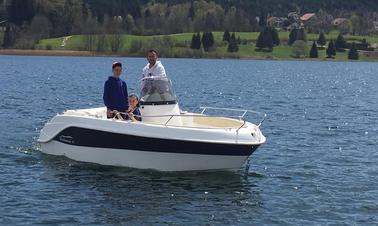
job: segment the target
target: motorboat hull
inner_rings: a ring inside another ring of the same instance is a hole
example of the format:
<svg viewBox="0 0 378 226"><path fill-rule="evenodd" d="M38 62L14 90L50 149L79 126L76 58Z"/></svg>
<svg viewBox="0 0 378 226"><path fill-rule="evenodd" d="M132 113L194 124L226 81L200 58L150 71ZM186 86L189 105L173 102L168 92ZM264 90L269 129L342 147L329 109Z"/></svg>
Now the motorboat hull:
<svg viewBox="0 0 378 226"><path fill-rule="evenodd" d="M165 124L160 125L147 123L115 120L96 115L70 114L66 113L56 116L42 128L39 141L42 153L65 156L76 161L95 163L103 165L117 166L164 171L220 170L232 170L239 169L256 149L265 142L265 138L254 124L246 123L243 127L238 129L220 128L216 129L192 128L185 126L169 126ZM179 122L185 123L186 119Z"/></svg>
<svg viewBox="0 0 378 226"><path fill-rule="evenodd" d="M80 146L66 144L55 140L46 143L42 143L41 148L43 153L55 155L62 155L74 160L84 162L95 163L103 165L127 167L142 169L151 169L161 171L182 171L205 170L237 170L241 167L249 156L250 155L218 155L196 154L173 152L151 151L132 150L128 149L107 148ZM258 146L252 147L255 151Z"/></svg>

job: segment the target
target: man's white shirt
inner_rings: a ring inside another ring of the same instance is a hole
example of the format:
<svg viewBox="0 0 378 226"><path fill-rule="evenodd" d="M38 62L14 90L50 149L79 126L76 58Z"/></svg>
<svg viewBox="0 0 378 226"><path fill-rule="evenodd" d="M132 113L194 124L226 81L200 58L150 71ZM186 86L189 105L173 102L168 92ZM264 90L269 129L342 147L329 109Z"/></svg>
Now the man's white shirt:
<svg viewBox="0 0 378 226"><path fill-rule="evenodd" d="M166 76L165 68L164 67L161 63L160 61L157 61L154 66L150 68L149 66L149 62L143 69L143 77L160 76Z"/></svg>

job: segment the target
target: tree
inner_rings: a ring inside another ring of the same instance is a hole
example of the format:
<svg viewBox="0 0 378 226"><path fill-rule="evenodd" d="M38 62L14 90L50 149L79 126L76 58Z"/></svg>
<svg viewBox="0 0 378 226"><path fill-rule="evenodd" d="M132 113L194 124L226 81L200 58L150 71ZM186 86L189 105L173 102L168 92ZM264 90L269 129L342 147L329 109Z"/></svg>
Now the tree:
<svg viewBox="0 0 378 226"><path fill-rule="evenodd" d="M198 32L197 34L193 34L190 48L193 49L200 49L201 45L201 40L200 35Z"/></svg>
<svg viewBox="0 0 378 226"><path fill-rule="evenodd" d="M317 42L318 45L322 46L326 45L326 39L323 32L320 32Z"/></svg>
<svg viewBox="0 0 378 226"><path fill-rule="evenodd" d="M195 45L196 49L200 49L201 47L201 39L199 31L196 36L196 47Z"/></svg>
<svg viewBox="0 0 378 226"><path fill-rule="evenodd" d="M228 29L226 29L223 35L223 41L231 42L230 41L230 34Z"/></svg>
<svg viewBox="0 0 378 226"><path fill-rule="evenodd" d="M273 27L269 27L268 29L271 34L273 43L275 45L280 45L280 41L279 36L277 30Z"/></svg>
<svg viewBox="0 0 378 226"><path fill-rule="evenodd" d="M264 27L266 28L262 31L261 31L259 35L256 43L256 47L259 49L265 49L272 52L274 44L272 34L272 29L268 27ZM278 41L275 42L279 42L279 38Z"/></svg>
<svg viewBox="0 0 378 226"><path fill-rule="evenodd" d="M317 46L314 40L312 47L310 51L310 55L309 53L310 58L318 58L318 51Z"/></svg>
<svg viewBox="0 0 378 226"><path fill-rule="evenodd" d="M264 30L263 36L265 48L266 48L270 51L274 50L273 49L274 43L273 45L273 40L271 32L269 28L267 26Z"/></svg>
<svg viewBox="0 0 378 226"><path fill-rule="evenodd" d="M201 40L203 47L205 51L210 51L211 47L212 48L214 44L214 38L212 32L203 32L202 38Z"/></svg>
<svg viewBox="0 0 378 226"><path fill-rule="evenodd" d="M347 44L342 34L340 33L337 38L335 42L335 45L336 51L340 52L344 52L346 47L347 47Z"/></svg>
<svg viewBox="0 0 378 226"><path fill-rule="evenodd" d="M195 15L195 10L193 4L193 3L192 1L189 9L188 16L192 21L194 19Z"/></svg>
<svg viewBox="0 0 378 226"><path fill-rule="evenodd" d="M14 43L15 39L14 41L14 32L12 31L12 27L8 24L7 23L5 30L3 40L3 45L2 43L3 48L7 48L11 47Z"/></svg>
<svg viewBox="0 0 378 226"><path fill-rule="evenodd" d="M209 51L209 39L208 32L203 32L202 36L201 41L204 51Z"/></svg>
<svg viewBox="0 0 378 226"><path fill-rule="evenodd" d="M297 40L293 43L292 48L292 56L295 58L300 58L302 56L307 56L308 50L306 42L302 40Z"/></svg>
<svg viewBox="0 0 378 226"><path fill-rule="evenodd" d="M193 33L190 47L192 49L196 49L196 35L194 34Z"/></svg>
<svg viewBox="0 0 378 226"><path fill-rule="evenodd" d="M209 40L209 48L212 48L214 46L215 40L214 42L214 37L212 32L209 32L208 34L209 38L208 36Z"/></svg>
<svg viewBox="0 0 378 226"><path fill-rule="evenodd" d="M358 30L358 28L360 24L360 20L359 16L354 13L353 13L351 17L350 18L352 29L352 35L356 35L356 34Z"/></svg>
<svg viewBox="0 0 378 226"><path fill-rule="evenodd" d="M336 51L335 46L333 40L331 40L328 45L328 47L326 51L327 57L328 58L334 58L332 57L336 56Z"/></svg>
<svg viewBox="0 0 378 226"><path fill-rule="evenodd" d="M264 31L260 32L256 42L256 46L258 49L262 49L265 48L264 40L263 36L263 32Z"/></svg>
<svg viewBox="0 0 378 226"><path fill-rule="evenodd" d="M291 45L297 40L297 29L292 29L290 32L289 37L288 44Z"/></svg>
<svg viewBox="0 0 378 226"><path fill-rule="evenodd" d="M304 28L300 28L300 29L295 28L292 30L291 31L289 35L289 39L288 44L291 45L297 40L301 40L304 41L308 40L306 38L306 32Z"/></svg>
<svg viewBox="0 0 378 226"><path fill-rule="evenodd" d="M33 18L35 14L35 10L34 1L16 0L11 0L8 7L9 21L18 25L19 26L20 26L26 21L30 22L29 21Z"/></svg>
<svg viewBox="0 0 378 226"><path fill-rule="evenodd" d="M239 50L239 49L235 35L235 33L232 33L231 38L230 36L230 40L229 42L227 51L230 52L238 52Z"/></svg>
<svg viewBox="0 0 378 226"><path fill-rule="evenodd" d="M242 41L239 35L237 39L237 43L238 45L242 44Z"/></svg>
<svg viewBox="0 0 378 226"><path fill-rule="evenodd" d="M297 31L296 40L300 40L305 41L307 40L306 36L306 32L304 28L299 28L301 29L297 29Z"/></svg>
<svg viewBox="0 0 378 226"><path fill-rule="evenodd" d="M266 18L267 19L266 15L262 13L259 18L259 26L262 28L264 28L267 24Z"/></svg>
<svg viewBox="0 0 378 226"><path fill-rule="evenodd" d="M348 53L348 59L357 60L359 59L359 55L358 51L354 42L353 42L351 47Z"/></svg>

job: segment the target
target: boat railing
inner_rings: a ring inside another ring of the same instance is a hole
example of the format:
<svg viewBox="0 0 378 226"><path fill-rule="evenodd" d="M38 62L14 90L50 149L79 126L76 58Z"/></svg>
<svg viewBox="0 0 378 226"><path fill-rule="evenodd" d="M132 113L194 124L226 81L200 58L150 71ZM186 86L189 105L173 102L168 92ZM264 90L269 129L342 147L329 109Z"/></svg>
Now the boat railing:
<svg viewBox="0 0 378 226"><path fill-rule="evenodd" d="M217 129L221 128L226 129L238 129L235 131L239 131L247 122L245 117L248 113L252 113L258 115L262 117L257 126L258 128L263 123L267 115L263 113L251 110L239 109L226 108L206 107L201 107L201 113L185 114L186 113L180 114L156 115L154 116L145 116L141 117L149 120L142 120L147 123L157 124L167 126L181 126L194 128ZM222 126L224 127L216 126L191 126L187 124L183 125L177 122L177 120L185 119L190 117L195 118L205 118L222 119L226 118L236 120L243 123L233 126ZM226 114L214 115L205 115L206 111L211 109L212 110L217 110L233 112L240 112L240 115L235 116L231 116ZM126 114L118 111L115 117L119 114ZM162 120L153 120L155 119L164 119ZM116 117L120 119L122 117Z"/></svg>
<svg viewBox="0 0 378 226"><path fill-rule="evenodd" d="M231 112L240 112L241 114L237 116L235 116L241 120L246 121L245 117L250 113L251 114L259 115L261 118L257 126L260 127L261 125L265 120L268 114L252 110L244 109L223 108L217 107L200 107L201 111L201 115L204 115L207 110L217 110Z"/></svg>

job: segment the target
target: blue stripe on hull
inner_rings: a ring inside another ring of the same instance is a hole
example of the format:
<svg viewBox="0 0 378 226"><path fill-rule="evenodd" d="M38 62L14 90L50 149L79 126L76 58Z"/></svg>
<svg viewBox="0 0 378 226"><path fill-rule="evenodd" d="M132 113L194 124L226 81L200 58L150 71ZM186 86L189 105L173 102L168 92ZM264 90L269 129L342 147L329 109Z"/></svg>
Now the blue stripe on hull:
<svg viewBox="0 0 378 226"><path fill-rule="evenodd" d="M122 149L145 151L155 152L176 153L194 154L215 155L246 156L249 156L257 149L259 145L231 144L224 144L204 142L188 141L168 139L154 138L122 134L76 127L69 127L60 132L57 136L54 137L54 140L70 145L101 148Z"/></svg>

